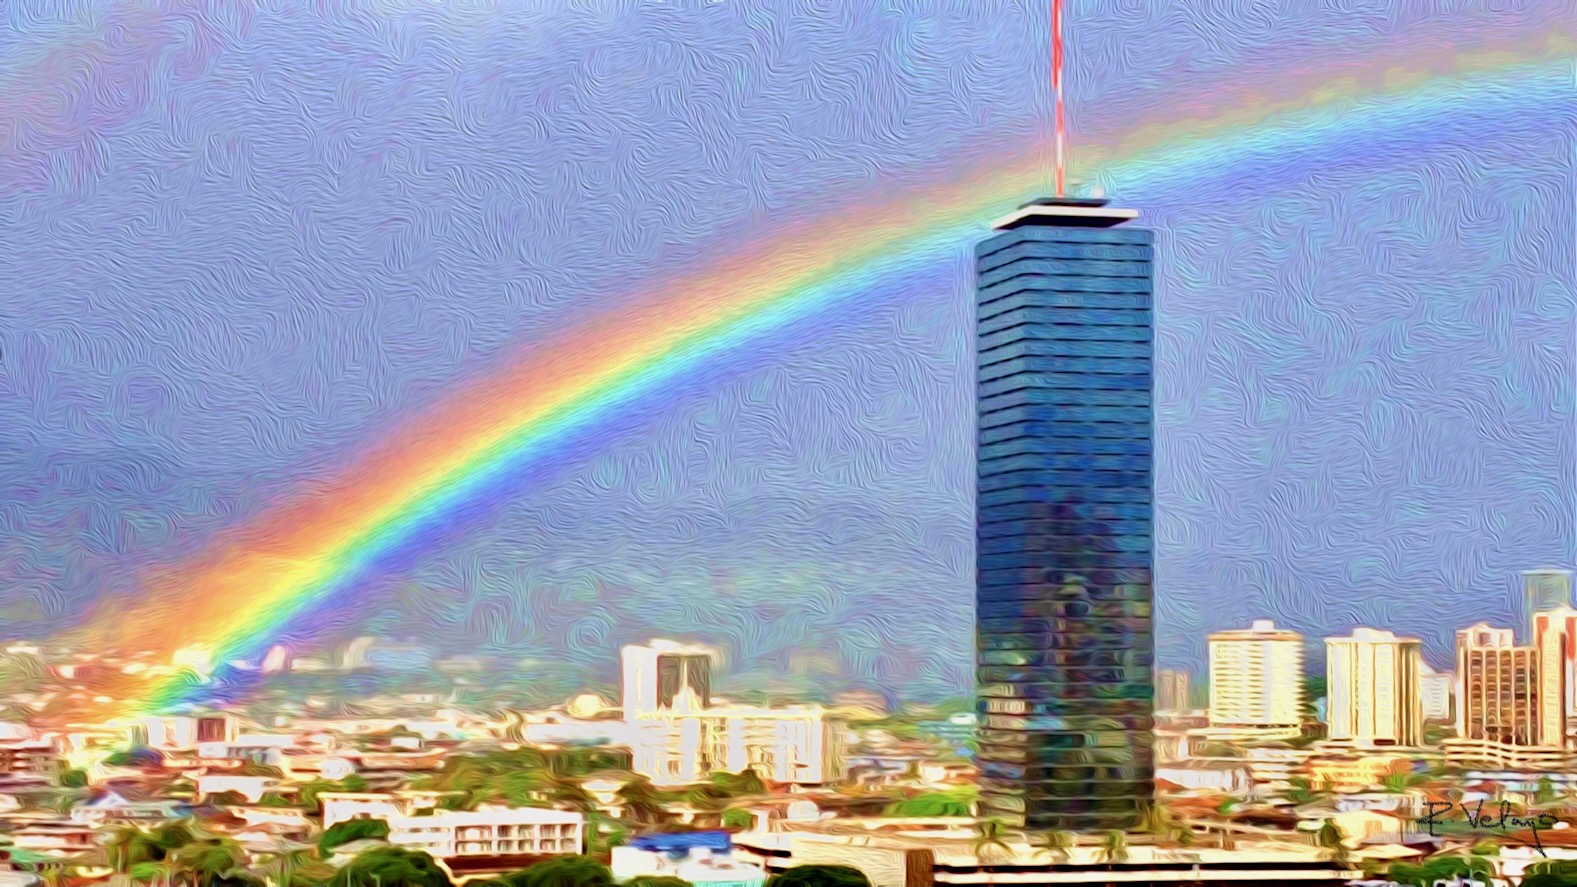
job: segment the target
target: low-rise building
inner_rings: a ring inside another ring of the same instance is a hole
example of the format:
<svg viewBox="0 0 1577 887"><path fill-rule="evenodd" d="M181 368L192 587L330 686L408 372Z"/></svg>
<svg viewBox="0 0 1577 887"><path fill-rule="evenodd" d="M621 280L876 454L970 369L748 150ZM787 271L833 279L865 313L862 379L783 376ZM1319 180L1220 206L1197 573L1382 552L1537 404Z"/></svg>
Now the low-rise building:
<svg viewBox="0 0 1577 887"><path fill-rule="evenodd" d="M1256 786L1249 768L1242 761L1193 759L1157 767L1155 774L1157 780L1171 783L1184 790L1210 791L1247 797Z"/></svg>
<svg viewBox="0 0 1577 887"><path fill-rule="evenodd" d="M1335 792L1347 792L1356 793L1384 787L1384 781L1387 776L1410 773L1413 769L1411 759L1405 755L1383 754L1372 755L1319 757L1311 760L1308 765L1309 781L1314 787Z"/></svg>
<svg viewBox="0 0 1577 887"><path fill-rule="evenodd" d="M421 816L395 816L388 819L390 833L387 840L392 845L425 852L440 860L462 857L552 856L583 853L586 819L581 813L537 808L485 808L474 811L441 811Z"/></svg>
<svg viewBox="0 0 1577 887"><path fill-rule="evenodd" d="M659 876L674 877L699 887L762 887L767 877L764 867L733 857L730 836L725 832L640 836L625 846L614 848L611 855L611 867L616 880L622 882L640 876Z"/></svg>
<svg viewBox="0 0 1577 887"><path fill-rule="evenodd" d="M322 813L323 828L328 829L339 823L359 819L375 819L389 821L396 818L417 816L419 811L436 809L444 793L424 791L401 791L397 792L325 792L318 795Z"/></svg>
<svg viewBox="0 0 1577 887"><path fill-rule="evenodd" d="M1562 748L1522 745L1486 739L1454 737L1443 741L1446 763L1452 767L1534 771L1562 771L1572 769L1574 762L1572 753Z"/></svg>

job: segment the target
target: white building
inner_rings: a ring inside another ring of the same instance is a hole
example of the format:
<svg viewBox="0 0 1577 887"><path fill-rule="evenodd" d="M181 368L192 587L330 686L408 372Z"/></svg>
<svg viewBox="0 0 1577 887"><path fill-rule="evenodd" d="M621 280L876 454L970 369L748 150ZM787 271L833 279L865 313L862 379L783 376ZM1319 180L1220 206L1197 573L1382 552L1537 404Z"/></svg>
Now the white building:
<svg viewBox="0 0 1577 887"><path fill-rule="evenodd" d="M711 703L711 666L718 658L707 648L681 645L668 641L654 641L644 646L626 646L623 651L625 735L632 749L632 768L659 786L683 785L703 781L713 773L752 770L765 781L789 784L820 785L837 779L841 774L835 729L825 710L816 705L773 708Z"/></svg>
<svg viewBox="0 0 1577 887"><path fill-rule="evenodd" d="M473 856L543 855L570 855L583 853L585 818L581 813L539 808L485 808L467 812L441 812L420 816L396 816L388 819L390 833L387 840L392 845L425 852L438 859Z"/></svg>
<svg viewBox="0 0 1577 887"><path fill-rule="evenodd" d="M1255 620L1249 629L1218 632L1209 636L1210 690L1209 723L1211 730L1219 733L1240 732L1244 734L1297 735L1302 723L1303 683L1303 637L1294 631L1277 629L1271 620Z"/></svg>
<svg viewBox="0 0 1577 887"><path fill-rule="evenodd" d="M768 878L765 868L734 858L728 854L715 854L704 848L694 848L684 857L676 860L668 854L625 846L612 848L610 865L615 880L621 883L640 876L674 877L698 887L761 887Z"/></svg>
<svg viewBox="0 0 1577 887"><path fill-rule="evenodd" d="M1450 672L1438 673L1426 664L1421 664L1421 704L1423 717L1427 720L1446 722L1450 721L1454 715L1455 676Z"/></svg>
<svg viewBox="0 0 1577 887"><path fill-rule="evenodd" d="M322 810L322 826L325 830L339 823L359 819L376 819L388 821L398 818L416 817L416 811L435 809L443 793L423 791L401 791L390 793L375 792L361 793L337 792L325 792L318 795Z"/></svg>
<svg viewBox="0 0 1577 887"><path fill-rule="evenodd" d="M1423 744L1423 720L1421 682L1422 660L1420 639L1398 637L1391 632L1357 627L1349 638L1327 638L1327 718L1330 740L1364 746L1390 746L1417 747Z"/></svg>
<svg viewBox="0 0 1577 887"><path fill-rule="evenodd" d="M711 678L713 665L720 663L720 655L711 648L682 644L668 640L656 639L645 645L629 645L622 649L622 702L626 720L632 720L672 707L680 692L686 689L693 693L703 708L711 705Z"/></svg>

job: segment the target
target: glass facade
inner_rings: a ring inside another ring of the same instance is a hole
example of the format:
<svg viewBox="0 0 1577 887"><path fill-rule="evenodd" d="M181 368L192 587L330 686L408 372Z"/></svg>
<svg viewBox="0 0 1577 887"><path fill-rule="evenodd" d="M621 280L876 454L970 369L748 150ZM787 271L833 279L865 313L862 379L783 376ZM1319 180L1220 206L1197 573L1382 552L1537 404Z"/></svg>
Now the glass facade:
<svg viewBox="0 0 1577 887"><path fill-rule="evenodd" d="M1136 827L1153 794L1152 477L1152 231L1118 226L1134 213L1104 209L1105 200L1037 201L1009 217L977 248L978 460L977 519L977 661L981 722L977 733L982 790L980 813L1023 828L1093 831Z"/></svg>

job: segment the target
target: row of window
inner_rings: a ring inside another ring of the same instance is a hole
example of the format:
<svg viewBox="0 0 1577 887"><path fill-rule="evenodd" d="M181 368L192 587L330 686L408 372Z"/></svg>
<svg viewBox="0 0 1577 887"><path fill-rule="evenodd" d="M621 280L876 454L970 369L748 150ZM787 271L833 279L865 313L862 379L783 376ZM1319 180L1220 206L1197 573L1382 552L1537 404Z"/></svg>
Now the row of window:
<svg viewBox="0 0 1577 887"><path fill-rule="evenodd" d="M1005 294L998 298L988 298L983 291L977 304L976 324L983 324L1010 312L1029 309L1040 309L1055 311L1079 309L1084 310L1139 311L1149 312L1153 310L1153 294L1144 292L1069 292L1056 285L1040 286L1034 278L1017 278L996 288ZM977 332L987 331L982 327L977 327Z"/></svg>
<svg viewBox="0 0 1577 887"><path fill-rule="evenodd" d="M1043 275L1060 277L1059 288L1088 291L1123 292L1148 292L1152 289L1153 264L1145 262L1112 262L1097 260L1064 260L1032 256L1022 257L990 269L977 272L977 289L982 290L1027 275Z"/></svg>
<svg viewBox="0 0 1577 887"><path fill-rule="evenodd" d="M1065 374L1071 377L1102 379L1111 376L1138 376L1148 379L1153 376L1153 360L1148 357L1055 357L1038 356L1014 358L978 368L977 382L982 385L1019 376L1026 376L1039 378L1057 374Z"/></svg>
<svg viewBox="0 0 1577 887"><path fill-rule="evenodd" d="M977 540L991 540L1011 537L1053 535L1080 536L1134 536L1147 538L1151 535L1152 521L1142 520L1039 519L1001 521L978 525L976 529Z"/></svg>
<svg viewBox="0 0 1577 887"><path fill-rule="evenodd" d="M977 552L981 554L1026 553L1045 553L1052 554L1075 553L1083 551L1106 552L1151 552L1153 548L1151 537L1130 534L1086 535L1073 535L1070 530L1056 533L1043 533L977 538Z"/></svg>
<svg viewBox="0 0 1577 887"><path fill-rule="evenodd" d="M1019 239L1006 241L983 254L978 254L976 260L976 272L991 269L1023 257L1038 256L1052 259L1127 262L1154 262L1153 246L1145 245L1076 244L1064 242Z"/></svg>
<svg viewBox="0 0 1577 887"><path fill-rule="evenodd" d="M1127 407L1102 405L1086 406L1023 406L979 413L980 428L983 438L985 430L1017 423L1124 423L1153 427L1153 414L1149 407Z"/></svg>
<svg viewBox="0 0 1577 887"><path fill-rule="evenodd" d="M1106 584L1065 580L1062 584L1038 581L1026 581L1014 575L1025 571L1011 570L1006 573L977 571L977 603L998 606L1008 611L1000 614L1005 617L1026 616L1052 617L1065 612L1052 605L1073 602L1084 602L1093 604L1130 602L1148 604L1153 602L1153 587L1145 583ZM993 618L996 614L978 613L979 619ZM1091 616L1105 611L1091 609ZM1015 609L1014 604L1025 605Z"/></svg>
<svg viewBox="0 0 1577 887"><path fill-rule="evenodd" d="M1145 504L1149 506L1153 498L1149 488L1141 486L1115 486L1087 487L1071 492L1066 485L1054 487L1046 486L1019 486L1002 490L977 492L977 508L983 512L996 506L1022 504L1066 504L1070 502L1095 505Z"/></svg>
<svg viewBox="0 0 1577 887"><path fill-rule="evenodd" d="M1074 324L1034 323L1024 323L1013 327L988 334L980 335L977 339L977 346L980 351L985 352L1002 345L1023 341L1088 341L1111 342L1142 342L1148 345L1153 342L1153 331L1150 325L1136 326L1108 325L1097 326Z"/></svg>
<svg viewBox="0 0 1577 887"><path fill-rule="evenodd" d="M1102 452L1104 447L1144 446L1145 450L1135 452L1148 452L1153 435L1153 425L1148 422L1097 422L1085 423L1034 421L1020 421L1013 423L996 424L977 433L977 444L982 448L998 445L1027 442L1052 447L1077 447L1082 442L1088 442L1088 448L1074 452Z"/></svg>
<svg viewBox="0 0 1577 887"><path fill-rule="evenodd" d="M1153 345L1149 340L1131 341L1075 340L1051 338L1032 338L1019 341L1011 341L993 346L981 346L977 352L977 367L983 370L1009 361L1030 358L1060 359L1065 358L1100 358L1153 359Z"/></svg>
<svg viewBox="0 0 1577 887"><path fill-rule="evenodd" d="M1059 669L1070 667L1147 667L1153 665L1153 653L1148 648L1136 648L1128 650L1105 649L1056 651L1046 653L1046 662L1038 666L981 666L977 668L977 678L981 683L1040 684L1060 678Z"/></svg>

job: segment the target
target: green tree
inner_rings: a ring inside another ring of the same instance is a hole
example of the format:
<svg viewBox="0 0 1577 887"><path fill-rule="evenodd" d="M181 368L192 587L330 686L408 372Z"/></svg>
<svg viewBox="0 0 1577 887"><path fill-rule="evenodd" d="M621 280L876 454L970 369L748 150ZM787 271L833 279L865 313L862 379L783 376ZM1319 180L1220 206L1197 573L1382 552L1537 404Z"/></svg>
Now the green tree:
<svg viewBox="0 0 1577 887"><path fill-rule="evenodd" d="M244 851L232 840L220 838L206 838L192 842L175 850L171 858L176 872L195 887L221 887L235 880L237 875L242 874L245 860Z"/></svg>
<svg viewBox="0 0 1577 887"><path fill-rule="evenodd" d="M751 827L755 817L747 810L735 808L724 811L721 818L721 824L723 828L734 830L743 830Z"/></svg>
<svg viewBox="0 0 1577 887"><path fill-rule="evenodd" d="M1070 852L1075 844L1074 836L1071 832L1059 830L1050 830L1037 833L1035 837L1035 843L1039 851L1060 863L1066 863L1070 857Z"/></svg>
<svg viewBox="0 0 1577 887"><path fill-rule="evenodd" d="M56 782L59 787L70 789L79 789L87 787L89 783L88 774L83 770L66 767L62 767L56 774Z"/></svg>
<svg viewBox="0 0 1577 887"><path fill-rule="evenodd" d="M677 877L652 875L641 875L624 882L624 887L692 887L691 883Z"/></svg>
<svg viewBox="0 0 1577 887"><path fill-rule="evenodd" d="M1109 830L1103 837L1099 850L1099 857L1103 863L1111 864L1126 862L1129 858L1129 852L1125 833L1120 830Z"/></svg>
<svg viewBox="0 0 1577 887"><path fill-rule="evenodd" d="M329 887L454 887L449 877L429 854L396 847L378 847L362 853L337 871Z"/></svg>
<svg viewBox="0 0 1577 887"><path fill-rule="evenodd" d="M915 797L898 801L888 806L882 815L892 817L914 817L923 818L946 817L967 817L973 815L974 793L966 792L932 792L919 795Z"/></svg>
<svg viewBox="0 0 1577 887"><path fill-rule="evenodd" d="M1550 806L1558 800L1558 794L1548 774L1540 777L1535 786L1534 803L1539 806Z"/></svg>
<svg viewBox="0 0 1577 887"><path fill-rule="evenodd" d="M1344 864L1349 861L1351 857L1346 844L1346 835L1336 822L1331 819L1326 819L1321 826L1316 837L1317 843L1329 856L1335 862Z"/></svg>
<svg viewBox="0 0 1577 887"><path fill-rule="evenodd" d="M303 785L298 793L298 800L300 805L309 809L318 807L320 794L340 792L347 793L365 792L368 788L367 780L355 775L351 775L340 781L312 780Z"/></svg>
<svg viewBox="0 0 1577 887"><path fill-rule="evenodd" d="M973 851L978 860L982 862L1011 856L1011 846L1008 842L1009 831L1007 825L1001 820L992 818L980 821L975 824L975 836L973 844Z"/></svg>
<svg viewBox="0 0 1577 887"><path fill-rule="evenodd" d="M1521 887L1572 887L1577 884L1577 861L1563 860L1549 860L1537 862L1529 866L1521 882Z"/></svg>
<svg viewBox="0 0 1577 887"><path fill-rule="evenodd" d="M650 830L660 828L672 819L664 805L664 799L646 777L633 776L620 787L617 793L624 819L636 826L637 830Z"/></svg>
<svg viewBox="0 0 1577 887"><path fill-rule="evenodd" d="M610 869L602 863L588 856L563 856L532 865L508 879L514 887L614 887L614 880Z"/></svg>
<svg viewBox="0 0 1577 887"><path fill-rule="evenodd" d="M832 865L802 865L793 867L772 876L767 881L765 887L871 887L869 879L859 870L848 866Z"/></svg>
<svg viewBox="0 0 1577 887"><path fill-rule="evenodd" d="M767 794L767 789L764 783L752 768L747 768L737 774L722 772L712 774L709 781L725 790L733 797L743 797Z"/></svg>
<svg viewBox="0 0 1577 887"><path fill-rule="evenodd" d="M338 847L358 840L383 839L389 835L390 830L387 821L376 819L355 819L337 823L323 832L318 841L318 853L326 858Z"/></svg>

